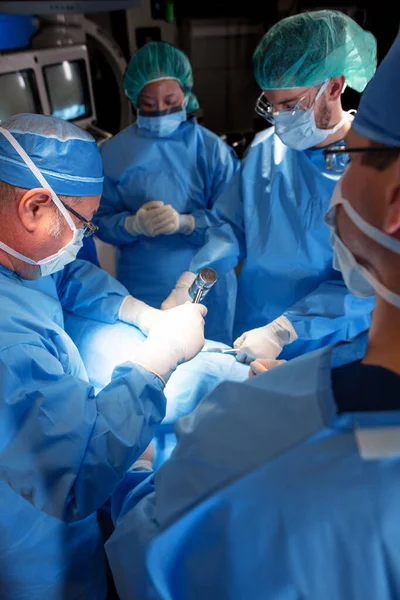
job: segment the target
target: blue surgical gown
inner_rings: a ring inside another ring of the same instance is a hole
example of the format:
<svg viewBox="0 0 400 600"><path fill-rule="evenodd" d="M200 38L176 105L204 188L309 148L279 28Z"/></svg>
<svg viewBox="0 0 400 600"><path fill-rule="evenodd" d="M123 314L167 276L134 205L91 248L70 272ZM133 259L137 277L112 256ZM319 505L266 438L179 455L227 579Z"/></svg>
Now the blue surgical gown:
<svg viewBox="0 0 400 600"><path fill-rule="evenodd" d="M322 149L297 151L284 146L271 127L256 137L244 160L240 171L236 173L230 185L213 206L218 222L208 230L206 243L193 258L190 270L194 272L205 266L212 266L221 274L245 260L239 276L234 331L234 338L249 330L266 325L283 314L290 320L300 339L285 347L281 357L287 359L335 342L351 338L369 327L374 300L356 298L349 293L339 272L332 268L333 253L330 243L330 232L323 220L339 175L327 169Z"/></svg>
<svg viewBox="0 0 400 600"><path fill-rule="evenodd" d="M189 121L184 123L170 136L161 138L135 124L124 130L102 146L102 153L105 175L103 196L95 221L100 227L98 235L102 240L118 247L117 276L132 295L158 309L175 286L177 280L183 271L189 270L190 261L205 239L205 233L209 224L209 213L217 198L227 186L238 166L238 162L227 145L213 133L195 123ZM162 235L152 238L141 235L133 237L126 230L124 224L127 217L137 212L142 205L153 200L159 200L171 205L181 214L192 214L195 219L195 231L190 235ZM236 277L231 267L222 274L205 302L209 309L206 325L206 338L227 343L231 342L236 292Z"/></svg>
<svg viewBox="0 0 400 600"><path fill-rule="evenodd" d="M170 378L165 388L167 406L165 418L156 431L152 441L155 454L154 469L158 468L171 454L176 444L174 425L178 419L190 413L208 393L223 381L242 381L248 378L249 367L237 362L234 357L225 354L200 352L194 359L179 366ZM122 322L112 325L98 322L67 313L65 313L65 328L78 348L86 368L89 380L98 392L110 383L115 367L129 360L133 353L143 344L145 337L139 330ZM209 345L221 348L225 345L213 341Z"/></svg>
<svg viewBox="0 0 400 600"><path fill-rule="evenodd" d="M78 259L88 261L99 267L100 265L98 259L96 246L93 237L85 237L83 240L83 245L79 252L77 256Z"/></svg>
<svg viewBox="0 0 400 600"><path fill-rule="evenodd" d="M332 367L361 359L365 351L365 339L354 343L325 348L299 358L245 383L224 383L206 398L193 413L179 422L177 427L178 445L171 458L156 474L135 487L135 475L124 481L114 498L118 525L106 548L121 600L132 598L239 600L364 600L368 598L394 600L400 597L400 511L399 507L400 445L398 454L375 460L365 460L356 442L356 431L381 427L389 429L400 426L400 410L338 414L331 382Z"/></svg>
<svg viewBox="0 0 400 600"><path fill-rule="evenodd" d="M99 269L84 261L76 260L57 274L34 281L25 281L0 265L0 398L0 597L15 600L82 600L103 600L106 596L106 581L104 551L95 511L102 506L126 471L146 447L165 412L165 400L161 380L140 367L126 363L114 371L112 382L96 396L88 380L85 366L74 343L64 330L63 309L83 317L116 324L121 301L127 293L124 287Z"/></svg>

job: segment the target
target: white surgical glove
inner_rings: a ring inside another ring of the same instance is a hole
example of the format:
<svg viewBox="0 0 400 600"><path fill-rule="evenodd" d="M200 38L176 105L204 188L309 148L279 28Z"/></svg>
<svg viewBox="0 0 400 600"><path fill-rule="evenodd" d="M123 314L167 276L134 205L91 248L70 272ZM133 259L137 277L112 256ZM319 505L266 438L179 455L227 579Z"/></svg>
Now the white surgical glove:
<svg viewBox="0 0 400 600"><path fill-rule="evenodd" d="M174 288L170 294L164 301L161 306L161 310L167 310L183 304L186 302L191 302L191 299L188 293L189 289L196 277L196 274L187 271L182 274L179 278Z"/></svg>
<svg viewBox="0 0 400 600"><path fill-rule="evenodd" d="M139 300L131 296L126 296L121 304L118 316L120 320L137 327L147 336L152 328L158 321L159 317L162 315L162 311L154 308Z"/></svg>
<svg viewBox="0 0 400 600"><path fill-rule="evenodd" d="M260 359L255 360L257 361L251 362L250 366L249 375L250 378L260 374L268 371L286 362L285 360Z"/></svg>
<svg viewBox="0 0 400 600"><path fill-rule="evenodd" d="M284 345L291 343L296 340L298 336L289 320L286 317L282 316L265 326L254 329L244 333L234 342L234 348L240 349L236 357L239 362L249 364L258 358L269 359L275 360L281 352Z"/></svg>
<svg viewBox="0 0 400 600"><path fill-rule="evenodd" d="M193 216L189 214L181 214L176 211L171 205L166 205L164 209L163 233L166 235L172 235L177 233L184 235L190 235L193 231L195 227L195 221Z"/></svg>
<svg viewBox="0 0 400 600"><path fill-rule="evenodd" d="M155 237L159 235L171 235L177 233L188 235L192 233L195 226L195 222L192 215L180 215L171 205L166 205L161 201L150 201L145 204L139 209L135 215L128 216L125 221L125 228L131 236L144 235L150 237Z"/></svg>
<svg viewBox="0 0 400 600"><path fill-rule="evenodd" d="M148 337L136 355L132 361L158 376L166 383L172 373L178 365L195 357L204 346L204 318L207 313L207 309L204 305L187 303L162 313L156 325L152 328Z"/></svg>

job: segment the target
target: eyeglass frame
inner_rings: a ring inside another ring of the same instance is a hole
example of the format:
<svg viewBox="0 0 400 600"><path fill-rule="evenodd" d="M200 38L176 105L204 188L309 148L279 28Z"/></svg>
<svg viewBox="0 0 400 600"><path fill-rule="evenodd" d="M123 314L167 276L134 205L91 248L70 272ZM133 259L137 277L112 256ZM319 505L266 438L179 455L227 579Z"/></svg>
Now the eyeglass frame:
<svg viewBox="0 0 400 600"><path fill-rule="evenodd" d="M307 97L308 92L291 108L278 111L274 111L271 116L267 116L263 113L263 109L259 108L261 101L264 101L266 105L273 109L274 105L267 100L263 91L256 101L254 111L255 109L256 114L268 122L274 125L274 115L284 113L293 114L297 111L302 110L308 110L312 109L318 95L320 89L321 89L325 82L317 87L319 88L311 105L311 106L302 108L302 104ZM312 89L317 86L312 86L310 90Z"/></svg>
<svg viewBox="0 0 400 600"><path fill-rule="evenodd" d="M328 170L335 172L343 172L346 167L343 168L343 170L334 169L330 157L332 155L359 153L400 153L400 147L389 147L385 146L379 147L361 147L349 148L342 144L340 145L333 146L326 148L323 152Z"/></svg>
<svg viewBox="0 0 400 600"><path fill-rule="evenodd" d="M99 227L91 221L87 219L70 206L60 199L61 204L74 216L81 222L84 224L84 237L88 238L98 231Z"/></svg>

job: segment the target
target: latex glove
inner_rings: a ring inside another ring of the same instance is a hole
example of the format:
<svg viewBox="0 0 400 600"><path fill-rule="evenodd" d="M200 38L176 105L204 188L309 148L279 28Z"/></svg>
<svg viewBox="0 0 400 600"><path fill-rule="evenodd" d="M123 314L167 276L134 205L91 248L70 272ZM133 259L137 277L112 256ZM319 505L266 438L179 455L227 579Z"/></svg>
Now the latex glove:
<svg viewBox="0 0 400 600"><path fill-rule="evenodd" d="M253 377L260 374L268 371L286 362L285 360L260 359L256 359L258 360L251 362L250 367L249 374L249 378Z"/></svg>
<svg viewBox="0 0 400 600"><path fill-rule="evenodd" d="M121 305L119 312L119 318L120 320L137 327L147 336L154 325L158 322L159 318L162 314L161 310L151 307L145 303L131 296L126 296Z"/></svg>
<svg viewBox="0 0 400 600"><path fill-rule="evenodd" d="M134 215L128 216L125 220L125 228L129 234L133 236L144 235L150 237L154 237L163 233L164 233L164 228L163 223L165 220L165 207L163 201L151 201L144 204Z"/></svg>
<svg viewBox="0 0 400 600"><path fill-rule="evenodd" d="M195 357L204 346L204 318L207 313L207 309L204 305L187 303L185 305L177 307L162 313L158 322L151 330L147 339L141 347L133 361L159 377L166 383L171 375L178 365Z"/></svg>
<svg viewBox="0 0 400 600"><path fill-rule="evenodd" d="M190 235L193 231L195 227L195 221L193 216L189 214L181 214L176 211L171 205L165 205L164 210L163 233L166 235L180 234L185 235Z"/></svg>
<svg viewBox="0 0 400 600"><path fill-rule="evenodd" d="M159 235L171 235L177 233L188 235L192 233L195 226L195 222L192 215L181 215L170 205L165 205L160 201L150 201L142 206L137 213L126 218L125 223L125 228L132 236L143 235L150 237L155 237Z"/></svg>
<svg viewBox="0 0 400 600"><path fill-rule="evenodd" d="M289 320L286 317L282 316L271 323L263 327L257 328L244 333L234 343L234 348L240 349L236 357L239 362L245 363L249 364L258 358L271 359L276 359L282 351L284 345L291 343L296 340L298 336Z"/></svg>
<svg viewBox="0 0 400 600"><path fill-rule="evenodd" d="M196 277L196 274L189 272L184 272L179 278L174 288L170 294L164 301L161 306L161 310L167 310L183 304L186 302L191 302L191 299L188 293L189 289Z"/></svg>

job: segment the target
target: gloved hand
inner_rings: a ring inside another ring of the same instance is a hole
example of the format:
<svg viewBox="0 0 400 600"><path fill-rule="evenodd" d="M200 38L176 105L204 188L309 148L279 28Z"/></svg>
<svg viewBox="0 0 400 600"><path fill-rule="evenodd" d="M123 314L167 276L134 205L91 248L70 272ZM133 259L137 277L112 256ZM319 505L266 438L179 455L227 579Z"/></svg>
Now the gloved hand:
<svg viewBox="0 0 400 600"><path fill-rule="evenodd" d="M141 347L133 361L159 377L166 383L172 373L178 365L195 357L204 346L204 318L207 313L207 309L204 305L187 303L162 313L158 322L151 330L147 339Z"/></svg>
<svg viewBox="0 0 400 600"><path fill-rule="evenodd" d="M240 349L236 357L239 362L249 364L258 358L271 359L276 359L282 351L284 345L291 343L296 340L298 336L289 320L286 317L282 316L271 323L263 327L257 328L244 333L234 343L234 348Z"/></svg>
<svg viewBox="0 0 400 600"><path fill-rule="evenodd" d="M155 237L159 235L171 235L175 233L181 233L185 235L191 234L194 229L195 223L194 219L192 215L180 215L171 205L166 205L161 201L151 201L144 204L137 212L137 213L126 218L125 223L125 228L131 236L144 235L150 237Z"/></svg>
<svg viewBox="0 0 400 600"><path fill-rule="evenodd" d="M193 216L189 214L181 214L176 211L171 205L165 205L164 208L164 221L163 223L164 229L163 233L166 235L172 235L177 233L184 235L190 235L193 231L195 227L195 221Z"/></svg>
<svg viewBox="0 0 400 600"><path fill-rule="evenodd" d="M147 336L154 325L158 322L159 318L162 314L161 310L153 308L141 301L131 296L126 296L121 304L119 312L119 318L120 320L137 327Z"/></svg>
<svg viewBox="0 0 400 600"><path fill-rule="evenodd" d="M186 302L191 302L191 298L189 296L188 291L196 276L194 273L186 271L179 278L177 282L175 287L170 294L164 301L161 306L162 311L170 309L183 304Z"/></svg>
<svg viewBox="0 0 400 600"><path fill-rule="evenodd" d="M260 374L270 370L286 362L285 360L260 359L256 359L258 360L251 362L250 367L249 374L249 378L253 377Z"/></svg>

